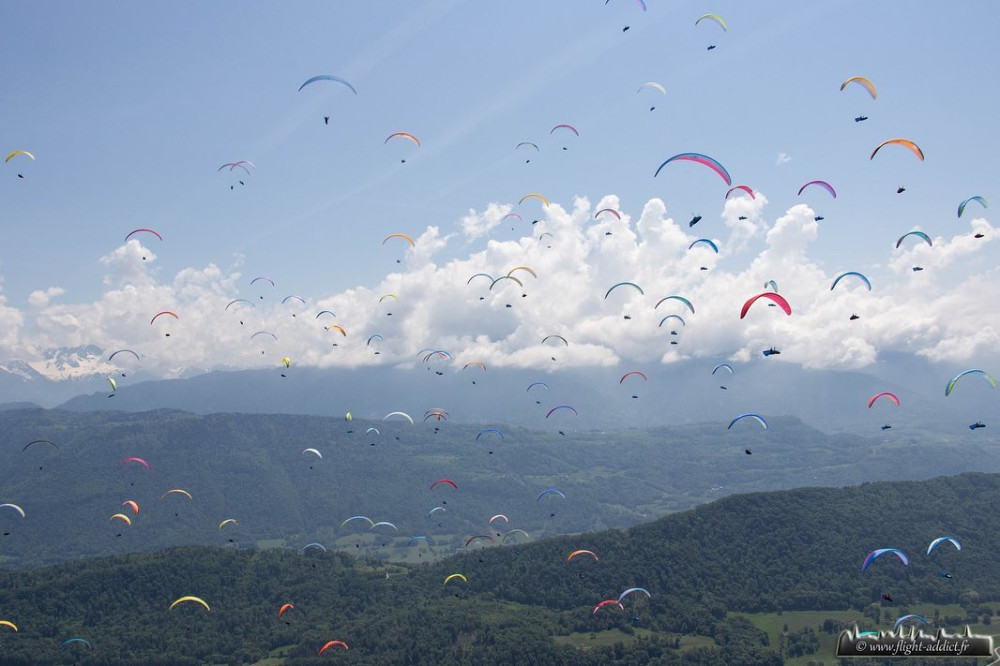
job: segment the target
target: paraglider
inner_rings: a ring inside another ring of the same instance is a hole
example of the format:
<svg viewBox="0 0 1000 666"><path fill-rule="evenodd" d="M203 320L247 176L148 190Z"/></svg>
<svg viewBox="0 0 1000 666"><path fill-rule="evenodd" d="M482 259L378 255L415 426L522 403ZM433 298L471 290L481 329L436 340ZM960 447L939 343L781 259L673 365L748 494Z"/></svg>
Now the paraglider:
<svg viewBox="0 0 1000 666"><path fill-rule="evenodd" d="M948 542L954 546L956 550L961 551L962 549L961 545L955 536L945 536L944 537L940 537L933 540L928 547L926 555L930 555L941 543Z"/></svg>
<svg viewBox="0 0 1000 666"><path fill-rule="evenodd" d="M714 21L723 28L724 31L728 31L728 26L724 19L719 15L710 13L706 13L698 18L695 23L696 27L702 20L709 19Z"/></svg>
<svg viewBox="0 0 1000 666"><path fill-rule="evenodd" d="M545 207L549 207L549 200L542 195L538 193L528 193L521 198L518 203L521 204L528 198L533 198L537 199L542 202Z"/></svg>
<svg viewBox="0 0 1000 666"><path fill-rule="evenodd" d="M727 429L731 429L736 423L746 418L750 418L757 421L761 425L764 430L768 429L767 423L763 417L757 414L753 413L747 413L736 417L730 423Z"/></svg>
<svg viewBox="0 0 1000 666"><path fill-rule="evenodd" d="M868 120L868 116L858 116L853 120L857 123L858 122L862 122Z"/></svg>
<svg viewBox="0 0 1000 666"><path fill-rule="evenodd" d="M385 139L384 143L388 143L391 138L398 137L407 139L415 143L418 147L421 145L419 140L412 134L408 132L404 132L395 132L391 134Z"/></svg>
<svg viewBox="0 0 1000 666"><path fill-rule="evenodd" d="M969 425L969 430L974 430L986 427L984 423L978 421L974 423Z"/></svg>
<svg viewBox="0 0 1000 666"><path fill-rule="evenodd" d="M615 289L619 287L626 286L630 286L636 289L640 294L644 295L644 292L641 287L633 282L624 281L615 284L608 289L604 297L605 301Z"/></svg>
<svg viewBox="0 0 1000 666"><path fill-rule="evenodd" d="M633 587L628 589L621 593L618 599L618 603L621 604L627 596L636 592L641 592L645 594L647 598L651 598L651 595L648 590L640 587Z"/></svg>
<svg viewBox="0 0 1000 666"><path fill-rule="evenodd" d="M876 394L872 396L868 402L868 409L871 409L873 405L878 399L883 397L887 398L891 401L898 407L900 404L899 398L892 393L888 392L882 392Z"/></svg>
<svg viewBox="0 0 1000 666"><path fill-rule="evenodd" d="M791 308L786 299L777 293L771 292L765 292L752 297L745 302L741 310L740 319L744 319L752 305L759 299L763 297L772 301L776 304L784 311L786 315L791 315Z"/></svg>
<svg viewBox="0 0 1000 666"><path fill-rule="evenodd" d="M850 276L858 278L866 287L868 291L871 291L872 287L868 278L864 275L858 272L851 271L840 274L836 277L831 285L830 290L832 291L842 279Z"/></svg>
<svg viewBox="0 0 1000 666"><path fill-rule="evenodd" d="M853 82L865 88L871 96L873 100L877 99L877 92L874 86L869 79L859 76L853 76L843 82L840 87L840 90L843 91L847 85Z"/></svg>
<svg viewBox="0 0 1000 666"><path fill-rule="evenodd" d="M299 87L298 91L300 91L307 86L318 81L330 81L342 84L352 91L356 96L357 92L353 85L345 79L332 75L317 75L308 79Z"/></svg>
<svg viewBox="0 0 1000 666"><path fill-rule="evenodd" d="M993 389L997 389L997 384L996 380L992 375L985 371L980 369L969 369L958 374L949 381L946 387L945 395L949 396L957 383L961 378L967 375L974 374L981 376Z"/></svg>
<svg viewBox="0 0 1000 666"><path fill-rule="evenodd" d="M695 314L695 310L690 300L682 296L678 295L670 295L659 300L654 306L654 310L658 308L662 304L669 300L675 300L685 305L689 309L692 314Z"/></svg>
<svg viewBox="0 0 1000 666"><path fill-rule="evenodd" d="M639 371L631 371L624 373L620 379L619 384L621 385L625 380L627 378L634 375L641 377L644 381L648 380L647 376L643 373Z"/></svg>
<svg viewBox="0 0 1000 666"><path fill-rule="evenodd" d="M694 215L692 219L689 222L689 227L693 227L696 224L702 219L702 215Z"/></svg>
<svg viewBox="0 0 1000 666"><path fill-rule="evenodd" d="M609 600L601 601L594 607L592 611L592 615L602 608L607 606L614 605L618 607L624 613L624 608L619 600L615 599L611 599Z"/></svg>
<svg viewBox="0 0 1000 666"><path fill-rule="evenodd" d="M549 418L552 414L558 410L562 409L566 409L572 412L574 416L579 414L576 409L569 405L559 405L550 409L547 413L545 418Z"/></svg>
<svg viewBox="0 0 1000 666"><path fill-rule="evenodd" d="M862 564L861 571L864 572L877 558L886 553L891 553L897 556L901 560L904 565L909 565L909 559L903 551L895 548L880 548L882 549L877 549L867 554Z"/></svg>
<svg viewBox="0 0 1000 666"><path fill-rule="evenodd" d="M929 246L933 246L933 243L929 236L924 232L918 230L914 230L901 235L894 246L898 249L906 238L912 236L922 239Z"/></svg>
<svg viewBox="0 0 1000 666"><path fill-rule="evenodd" d="M152 229L146 228L140 228L132 231L127 234L124 239L124 242L126 242L133 236L139 233L148 233L153 235L162 241L162 237L159 233Z"/></svg>
<svg viewBox="0 0 1000 666"><path fill-rule="evenodd" d="M689 245L688 249L690 250L699 244L705 244L710 248L717 254L719 253L719 249L716 243L709 239L705 238L701 238L694 241Z"/></svg>
<svg viewBox="0 0 1000 666"><path fill-rule="evenodd" d="M551 488L541 492L537 497L536 501L540 501L544 496L551 494L556 494L565 499L566 495L560 489L556 488Z"/></svg>
<svg viewBox="0 0 1000 666"><path fill-rule="evenodd" d="M22 448L22 452L26 451L30 447L35 444L48 444L58 450L60 448L55 443L49 440L45 439L36 439L38 440L33 440L28 443Z"/></svg>
<svg viewBox="0 0 1000 666"><path fill-rule="evenodd" d="M349 649L348 645L342 641L338 640L331 640L324 644L319 650L317 654L321 655L328 649L332 647L341 647L346 650Z"/></svg>
<svg viewBox="0 0 1000 666"><path fill-rule="evenodd" d="M468 582L466 576L460 573L454 573L447 576L444 580L443 585L447 585L450 581L455 580L460 580L466 583Z"/></svg>
<svg viewBox="0 0 1000 666"><path fill-rule="evenodd" d="M837 198L837 194L833 187L828 182L820 180L814 180L806 183L798 190L798 195L801 195L806 188L814 185L825 189L833 198Z"/></svg>
<svg viewBox="0 0 1000 666"><path fill-rule="evenodd" d="M924 154L918 145L909 139L901 138L894 138L885 141L878 145L872 152L870 156L871 161L883 146L890 145L900 145L909 150L918 157L919 161L924 161Z"/></svg>
<svg viewBox="0 0 1000 666"><path fill-rule="evenodd" d="M717 161L709 156L697 153L680 153L669 158L660 164L654 174L655 178L664 166L674 161L691 161L708 167L717 173L723 179L727 186L732 186L731 178L727 170Z"/></svg>
<svg viewBox="0 0 1000 666"><path fill-rule="evenodd" d="M751 199L755 199L755 193L749 186L745 185L736 185L731 188L726 192L725 199L728 199L729 197L734 191L741 190L745 192L750 195ZM741 219L747 219L744 215Z"/></svg>
<svg viewBox="0 0 1000 666"><path fill-rule="evenodd" d="M917 614L908 614L902 616L896 620L893 629L894 632L897 631L902 624L910 620L915 620L922 623L928 623L928 620L922 616Z"/></svg>
<svg viewBox="0 0 1000 666"><path fill-rule="evenodd" d="M194 596L182 596L169 605L168 611L183 603L194 603L200 605L205 608L206 611L210 611L209 605L201 598Z"/></svg>
<svg viewBox="0 0 1000 666"><path fill-rule="evenodd" d="M342 528L353 521L357 520L366 521L369 525L369 530L375 526L375 522L366 516L360 515L355 515L357 516L352 516L344 520L341 524Z"/></svg>
<svg viewBox="0 0 1000 666"><path fill-rule="evenodd" d="M148 462L140 458L131 456L120 459L117 464L124 464L132 462L140 464L145 467L146 471L150 471L150 466Z"/></svg>
<svg viewBox="0 0 1000 666"><path fill-rule="evenodd" d="M430 489L434 488L438 485L443 484L450 485L452 488L457 490L458 488L457 484L453 481L447 478L443 478L437 480L430 485Z"/></svg>
<svg viewBox="0 0 1000 666"><path fill-rule="evenodd" d="M974 201L980 204L984 209L988 207L988 203L986 199L981 196L976 195L962 201L959 205L957 211L957 215L960 219L968 203Z"/></svg>
<svg viewBox="0 0 1000 666"><path fill-rule="evenodd" d="M409 236L405 234L399 233L389 234L383 241L382 243L384 246L386 242L393 238L400 238L408 242L411 247L415 247L415 243L413 239Z"/></svg>
<svg viewBox="0 0 1000 666"><path fill-rule="evenodd" d="M555 126L550 130L550 135L554 133L559 129L565 129L571 131L575 136L579 137L579 133L577 129L571 125L565 124L559 124Z"/></svg>
<svg viewBox="0 0 1000 666"><path fill-rule="evenodd" d="M571 561L576 557L580 555L588 555L592 557L593 561L598 561L598 557L593 551L580 549L582 550L576 550L572 552L567 556L566 560L567 562Z"/></svg>
<svg viewBox="0 0 1000 666"><path fill-rule="evenodd" d="M782 353L773 346L768 349L762 352L765 358L774 355L779 355Z"/></svg>

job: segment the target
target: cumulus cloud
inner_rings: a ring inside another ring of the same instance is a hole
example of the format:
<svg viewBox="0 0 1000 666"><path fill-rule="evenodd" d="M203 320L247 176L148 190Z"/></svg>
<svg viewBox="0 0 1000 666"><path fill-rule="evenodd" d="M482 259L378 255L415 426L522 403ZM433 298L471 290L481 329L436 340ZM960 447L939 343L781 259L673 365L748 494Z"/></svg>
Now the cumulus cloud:
<svg viewBox="0 0 1000 666"><path fill-rule="evenodd" d="M44 290L37 290L30 293L28 299L29 305L35 308L39 308L47 306L52 298L60 296L64 294L65 290L59 287L51 287Z"/></svg>
<svg viewBox="0 0 1000 666"><path fill-rule="evenodd" d="M301 294L306 303L258 286L247 292L240 265L188 267L165 279L155 267L155 255L134 238L100 260L106 268L104 293L93 303L57 303L58 286L32 293L29 314L8 306L0 294L0 356L28 360L45 348L94 344L106 350L128 347L140 353L142 369L157 376L172 377L215 368L277 367L283 355L304 366L421 365L428 350L447 349L452 361L435 356L428 363L545 368L616 365L620 362L670 363L691 358L727 359L742 362L760 358L761 350L777 345L784 353L776 362L793 362L809 368L861 368L876 362L883 351L905 351L947 361L962 361L997 349L1000 315L981 305L982 294L995 292L997 269L965 270L953 281L941 280L941 273L971 266L995 231L984 219L976 219L952 237L886 248L885 272L868 274L876 287L870 293L856 281L845 280L831 291L834 272L811 256L821 231L808 205L794 205L770 221L765 196L732 196L714 222L708 218L695 228L674 219L662 199L649 199L635 218L610 194L593 203L585 197L541 207L541 217L529 236L505 240L488 237L511 207L495 203L456 221L460 235L469 244L463 252L449 245L455 235L430 226L410 244L399 238L399 268L375 283L335 293ZM762 291L770 279L793 306L791 317L759 300L742 321L738 316L744 300ZM718 254L703 243L689 248L701 236L718 244ZM610 287L626 280L642 288L618 288L607 294ZM663 299L676 294L692 302L693 313L678 299ZM178 313L151 321L163 309ZM910 271L918 262L926 271Z"/></svg>

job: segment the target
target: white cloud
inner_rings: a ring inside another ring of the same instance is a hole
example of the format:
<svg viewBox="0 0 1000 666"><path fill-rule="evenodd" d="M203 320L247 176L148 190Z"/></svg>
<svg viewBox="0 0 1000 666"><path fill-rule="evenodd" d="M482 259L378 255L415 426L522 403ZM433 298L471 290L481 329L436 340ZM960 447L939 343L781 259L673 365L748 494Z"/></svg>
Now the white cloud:
<svg viewBox="0 0 1000 666"><path fill-rule="evenodd" d="M935 238L933 248L921 242L886 249L884 274L856 266L831 268L869 271L874 290L846 280L831 292L832 271L810 257L821 232L807 205L793 205L770 224L766 216L767 197L758 192L755 199L740 194L727 200L719 216L692 229L672 219L662 199L647 200L635 221L614 196L605 196L595 204L580 196L567 208L556 202L545 208L531 235L509 240L487 239L455 259L450 234L429 226L411 247L400 239L398 269L373 284L335 293L300 294L307 304L264 289L245 290L240 264L183 269L167 280L158 277L153 253L133 239L100 260L107 269L104 293L93 303L55 303L63 291L58 286L32 293L30 316L0 300L0 355L30 361L46 348L95 344L106 350L128 347L140 352L142 369L164 378L213 368L277 367L282 356L291 356L294 364L318 367L421 363L420 349L447 349L459 367L472 360L495 366L549 368L620 363L669 363L690 357L751 361L772 344L784 351L777 361L819 368L860 368L875 362L882 351L899 350L955 362L995 352L1000 334L1000 313L982 306L982 295L995 292L1000 271L966 269L995 232L981 217L951 238ZM493 230L510 206L491 203L482 214L472 211L456 224L469 243ZM740 305L774 279L793 308L792 317L759 301L741 321ZM482 272L499 279L520 265L532 268L512 273L520 282L469 277ZM689 245L700 236L714 240L721 252ZM668 295L684 295L695 307L693 315L676 299L657 304ZM637 283L645 293L629 288L607 290L622 280ZM540 341L552 333L564 336L571 345ZM682 316L687 324L659 323L670 313ZM150 321L162 309L177 312L178 319L166 316ZM621 219L611 214L593 215L604 207L621 212ZM917 274L909 269L917 262L926 270ZM225 309L237 297L251 300ZM336 315L315 318L320 309ZM955 279L943 280L946 266ZM250 337L261 330L274 334Z"/></svg>
<svg viewBox="0 0 1000 666"><path fill-rule="evenodd" d="M784 152L779 152L777 156L776 163L777 167L787 163L791 161L792 159L790 155Z"/></svg>
<svg viewBox="0 0 1000 666"><path fill-rule="evenodd" d="M35 308L39 308L47 306L52 298L60 296L64 294L65 290L59 287L51 287L44 290L37 290L30 293L28 299L29 305Z"/></svg>

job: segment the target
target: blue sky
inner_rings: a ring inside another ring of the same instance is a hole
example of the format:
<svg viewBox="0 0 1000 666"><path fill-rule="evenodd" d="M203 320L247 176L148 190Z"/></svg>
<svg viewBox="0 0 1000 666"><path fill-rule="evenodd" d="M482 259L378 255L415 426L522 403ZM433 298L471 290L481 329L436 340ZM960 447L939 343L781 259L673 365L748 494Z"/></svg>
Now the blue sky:
<svg viewBox="0 0 1000 666"><path fill-rule="evenodd" d="M553 299L581 274L557 272L569 262L595 263L588 304L559 321L543 306L511 323L493 309L477 331L454 312L477 302L439 288L443 280L461 289L466 275L531 262L527 243L583 197L593 211L609 195L634 229L650 200L663 200L664 216L685 232L693 214L704 218L692 232L729 245L704 275L666 273L648 278L664 290L701 289L704 298L733 292L740 302L760 289L755 263L772 247L772 261L807 265L801 274L789 269L785 284L855 269L868 274L885 301L870 302L865 321L932 288L934 306L911 316L905 308L857 337L873 348L925 353L961 347L984 326L958 291L997 289L997 251L989 238L967 248L971 219L991 212L977 209L956 220L957 203L971 195L996 196L998 62L993 47L999 17L991 3L945 3L649 2L645 13L635 0L455 2L123 3L19 3L0 6L6 36L0 44L0 151L29 150L38 160L14 159L0 169L5 242L0 245L0 271L6 303L0 322L17 330L0 342L4 358L22 358L46 346L92 342L103 347L149 345L148 318L159 309L206 308L195 320L212 327L220 299L301 294L310 304L339 303L353 332L379 333L383 313L359 301L409 284L411 309L397 332L428 331L398 347L399 357L442 340L503 364L543 325L589 339L595 350L580 363L613 363L625 356L664 360L672 350L643 351L648 338L628 330L610 332L618 342L602 347L594 330L612 315L599 300L608 285L648 272L636 262L674 262L672 257L628 247L597 249L607 236L591 237L589 250L555 258L537 293ZM709 154L764 197L744 232L723 208L726 185L708 169L691 164L671 164L654 180L655 168L670 155L689 151ZM912 275L893 249L895 238L915 227L941 240L939 255L915 254L928 271ZM733 339L706 330L695 353L733 359L781 330ZM145 265L119 253L124 235L138 226L155 228L165 240L147 242ZM470 234L462 218L482 217L493 203L495 212L517 211L525 221ZM207 365L231 339L222 331L196 355L174 356L161 369ZM768 235L793 206L804 203L825 219L814 230L801 210L782 239ZM895 146L868 160L873 147L892 137L910 137L925 150L926 162ZM243 158L257 164L241 185L218 165ZM343 76L359 91L324 82L296 91L316 73ZM772 245L797 234L809 242L777 260ZM839 85L853 74L869 77L880 93L874 102L861 87ZM382 238L398 231L426 241L414 252ZM328 364L330 349L311 357L304 337L294 345L295 357ZM270 275L278 285L273 295L250 289L253 276ZM822 326L829 310L807 306L803 326ZM839 197L814 189L795 196L803 182L829 180ZM710 11L726 18L729 30L695 19ZM553 210L519 199L527 192L544 193ZM413 132L423 145L384 139L396 131ZM636 90L645 81L661 82L668 94ZM966 327L949 333L945 319L957 312ZM574 125L581 136L549 132L560 122ZM521 140L539 144L538 154L514 149ZM806 364L832 365L842 350ZM985 351L996 334L978 338Z"/></svg>

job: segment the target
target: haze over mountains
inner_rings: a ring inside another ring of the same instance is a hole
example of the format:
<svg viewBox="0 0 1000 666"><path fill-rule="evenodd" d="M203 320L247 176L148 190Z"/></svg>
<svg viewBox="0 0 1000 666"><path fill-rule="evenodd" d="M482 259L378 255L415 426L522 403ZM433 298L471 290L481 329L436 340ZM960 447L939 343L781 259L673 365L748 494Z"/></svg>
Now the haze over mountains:
<svg viewBox="0 0 1000 666"><path fill-rule="evenodd" d="M945 399L944 388L949 378L964 369L905 354L883 354L884 360L865 372L808 370L775 357L734 365L734 376L723 369L712 376L711 369L726 359L709 359L656 366L558 369L558 362L532 370L500 368L460 370L452 365L432 369L417 362L410 367L308 368L200 371L192 368L182 379L160 380L144 376L140 367L123 377L96 346L49 350L44 363L7 362L0 367L0 402L34 403L47 408L63 404L66 409L143 411L166 408L197 412L283 413L341 416L348 412L376 420L391 411L405 411L417 418L430 408L446 409L453 420L469 423L507 423L542 429L643 427L727 420L747 411L797 417L822 430L878 434L880 425L889 424L896 430L930 431L961 436L964 428L976 420L988 423L998 396L985 385L972 380ZM900 408L887 403L866 409L868 398L880 391L893 391L901 400ZM546 411L558 404L572 404L580 414L575 419L544 418ZM649 381L634 377L619 385L621 374L634 369L645 371ZM110 401L107 377L116 377L118 390ZM538 387L528 394L525 387L536 381L545 382L549 389ZM988 429L975 433L979 440L991 437Z"/></svg>

